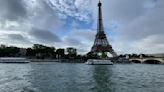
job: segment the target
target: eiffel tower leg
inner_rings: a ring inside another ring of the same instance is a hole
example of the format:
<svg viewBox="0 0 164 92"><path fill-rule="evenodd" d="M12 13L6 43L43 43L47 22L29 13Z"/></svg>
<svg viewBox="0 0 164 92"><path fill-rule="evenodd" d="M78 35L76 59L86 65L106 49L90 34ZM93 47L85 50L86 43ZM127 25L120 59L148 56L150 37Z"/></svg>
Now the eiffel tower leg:
<svg viewBox="0 0 164 92"><path fill-rule="evenodd" d="M118 56L116 52L112 49L110 52L111 53L113 57L117 57Z"/></svg>
<svg viewBox="0 0 164 92"><path fill-rule="evenodd" d="M111 53L113 57L117 57L117 53L113 51L114 52L109 52Z"/></svg>

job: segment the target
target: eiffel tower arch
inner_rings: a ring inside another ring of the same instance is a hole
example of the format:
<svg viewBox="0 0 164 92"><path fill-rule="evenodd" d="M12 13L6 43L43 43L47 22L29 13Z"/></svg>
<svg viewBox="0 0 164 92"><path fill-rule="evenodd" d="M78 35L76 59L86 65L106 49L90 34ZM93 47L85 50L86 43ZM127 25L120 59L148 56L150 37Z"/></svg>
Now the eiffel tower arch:
<svg viewBox="0 0 164 92"><path fill-rule="evenodd" d="M102 4L99 0L98 7L98 18L97 29L97 33L95 38L94 43L91 49L91 52L94 53L102 53L109 52L113 57L117 57L117 53L114 51L112 47L109 43L107 39L106 35L104 31L103 25L102 12L101 8Z"/></svg>

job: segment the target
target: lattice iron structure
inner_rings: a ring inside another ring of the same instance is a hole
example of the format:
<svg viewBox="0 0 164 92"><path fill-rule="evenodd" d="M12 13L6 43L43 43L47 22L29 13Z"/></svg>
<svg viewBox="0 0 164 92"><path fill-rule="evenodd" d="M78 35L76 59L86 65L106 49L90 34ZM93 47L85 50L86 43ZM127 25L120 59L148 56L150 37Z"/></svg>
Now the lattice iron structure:
<svg viewBox="0 0 164 92"><path fill-rule="evenodd" d="M103 52L101 53L107 52L111 53L113 57L117 57L117 55L115 51L114 51L112 47L109 43L107 39L106 35L104 31L103 25L102 12L101 8L102 4L99 0L98 7L98 18L97 29L97 33L95 39L94 44L91 49L91 52L96 53Z"/></svg>

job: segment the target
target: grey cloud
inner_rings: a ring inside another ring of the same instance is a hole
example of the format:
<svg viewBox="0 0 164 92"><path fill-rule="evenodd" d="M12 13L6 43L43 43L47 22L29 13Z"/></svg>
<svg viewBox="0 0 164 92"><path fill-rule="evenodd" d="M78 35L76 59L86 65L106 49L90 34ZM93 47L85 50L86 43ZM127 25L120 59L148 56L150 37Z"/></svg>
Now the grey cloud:
<svg viewBox="0 0 164 92"><path fill-rule="evenodd" d="M57 14L48 3L46 0L26 0L0 0L0 22L1 28L4 27L7 29L9 29L5 26L8 25L8 22L14 22L18 23L19 27L19 29L22 28L26 29L29 28L34 27L47 30L55 30L62 26L63 24L63 23L59 18L57 15Z"/></svg>
<svg viewBox="0 0 164 92"><path fill-rule="evenodd" d="M101 0L103 4L102 8L103 14L104 24L106 28L111 28L111 24L112 26L113 24L118 27L120 27L129 23L130 23L137 18L144 15L146 13L150 11L151 11L151 9L156 6L157 2L158 1L152 0ZM93 13L92 14L94 18L94 24L95 27L97 23L97 20L96 21L95 19L97 19L97 14L98 9L97 8L97 4L98 0L94 1L96 0L91 0L92 8ZM150 4L155 6L151 6L151 8L145 8L145 4L148 7L147 5L151 5L149 4L152 3Z"/></svg>
<svg viewBox="0 0 164 92"><path fill-rule="evenodd" d="M70 35L74 35L72 36L74 37L81 40L86 41L86 40L92 42L93 42L95 37L96 31L94 31L87 29L74 29L71 33Z"/></svg>
<svg viewBox="0 0 164 92"><path fill-rule="evenodd" d="M65 41L65 43L70 46L76 46L74 47L78 48L78 52L82 54L84 54L90 51L90 49L93 44L95 37L95 35L96 31L94 31L87 29L74 29L66 36Z"/></svg>
<svg viewBox="0 0 164 92"><path fill-rule="evenodd" d="M157 2L153 0L149 0L150 1L146 0L103 0L104 4L104 11L106 14L104 15L105 19L110 20L114 20L119 21L123 23L130 22L128 21L133 21L134 19L139 17L143 15L150 10L152 9L145 8L145 5L149 5L146 3L149 3L150 2L155 5Z"/></svg>
<svg viewBox="0 0 164 92"><path fill-rule="evenodd" d="M163 15L164 17L163 9L164 9L163 5L164 3L162 0L159 5L151 11L146 14L145 15L138 18L130 24L128 25L124 28L119 30L118 33L118 37L120 37L122 39L134 41L132 40L139 40L147 37L148 36L149 36L157 34L164 34L164 30L163 32L164 26L163 27L164 23L164 20Z"/></svg>
<svg viewBox="0 0 164 92"><path fill-rule="evenodd" d="M25 37L20 34L9 34L7 35L9 40L12 40L12 43L17 44L15 43L24 44L31 44L31 42Z"/></svg>
<svg viewBox="0 0 164 92"><path fill-rule="evenodd" d="M60 42L61 40L57 35L52 33L51 31L55 31L60 27L62 26L63 22L58 18L57 14L51 7L48 3L47 0L0 0L0 31L7 31L10 33L7 35L3 36L3 40L1 36L0 40L7 44L12 44L12 40L18 43L22 44L27 43L31 44L31 42L34 43L41 42L42 44L47 43L49 43ZM20 34L11 34L14 32L20 32ZM28 34L25 37L23 34L22 33Z"/></svg>
<svg viewBox="0 0 164 92"><path fill-rule="evenodd" d="M56 11L53 10L49 3L43 0L40 1L40 0L35 1L38 3L35 7L31 8L32 10L31 9L32 13L32 16L30 18L30 22L33 26L34 27L46 30L55 30L62 26L64 24L59 18Z"/></svg>
<svg viewBox="0 0 164 92"><path fill-rule="evenodd" d="M153 35L146 37L145 38L140 40L141 41L136 42L135 41L133 45L132 43L132 48L135 49L133 48L138 49L140 49L138 52L142 53L144 50L144 53L160 53L164 52L164 48L163 50L164 46L164 39L163 41L164 37L162 34L157 34L159 35Z"/></svg>
<svg viewBox="0 0 164 92"><path fill-rule="evenodd" d="M118 20L122 20L126 21L129 20L133 20L134 18L139 16L144 13L143 5L141 4L143 4L143 0L113 0L107 1L108 0L104 1L104 5L105 9L109 9L107 13L108 16L105 17L108 18ZM107 5L108 4L110 5Z"/></svg>
<svg viewBox="0 0 164 92"><path fill-rule="evenodd" d="M90 51L90 48L86 47L82 46L84 47L80 47L77 49L78 53L83 54L85 54Z"/></svg>
<svg viewBox="0 0 164 92"><path fill-rule="evenodd" d="M143 39L139 42L137 43L141 43L142 46L149 47L155 47L159 45L163 45L164 47L164 36L161 34L157 34L159 35L155 35L149 36Z"/></svg>
<svg viewBox="0 0 164 92"><path fill-rule="evenodd" d="M0 35L0 44L11 45L22 47L29 47L29 46L33 44L30 42L26 36L21 33L15 32L8 32L10 33L5 32L1 32Z"/></svg>
<svg viewBox="0 0 164 92"><path fill-rule="evenodd" d="M50 31L46 30L38 29L34 29L30 31L29 34L32 38L34 38L35 41L42 43L51 43L49 44L57 42L61 42L61 39L55 34Z"/></svg>
<svg viewBox="0 0 164 92"><path fill-rule="evenodd" d="M82 44L78 39L70 38L69 39L68 37L64 39L64 41L67 45L74 46L82 45Z"/></svg>
<svg viewBox="0 0 164 92"><path fill-rule="evenodd" d="M0 7L1 13L0 14L0 18L5 19L12 21L18 20L22 18L24 18L28 15L26 15L27 13L24 1L22 0L0 0Z"/></svg>

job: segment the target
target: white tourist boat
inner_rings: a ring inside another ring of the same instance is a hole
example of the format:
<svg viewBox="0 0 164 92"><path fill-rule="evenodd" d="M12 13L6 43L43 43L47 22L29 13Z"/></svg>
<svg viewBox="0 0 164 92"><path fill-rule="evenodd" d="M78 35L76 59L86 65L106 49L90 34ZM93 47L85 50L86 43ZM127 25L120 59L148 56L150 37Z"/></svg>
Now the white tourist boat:
<svg viewBox="0 0 164 92"><path fill-rule="evenodd" d="M25 58L15 57L1 57L0 59L0 63L29 63L30 61Z"/></svg>
<svg viewBox="0 0 164 92"><path fill-rule="evenodd" d="M85 64L90 65L113 65L113 61L112 63L111 60L107 60L97 59L89 59L89 61L88 59L86 63L85 61Z"/></svg>

